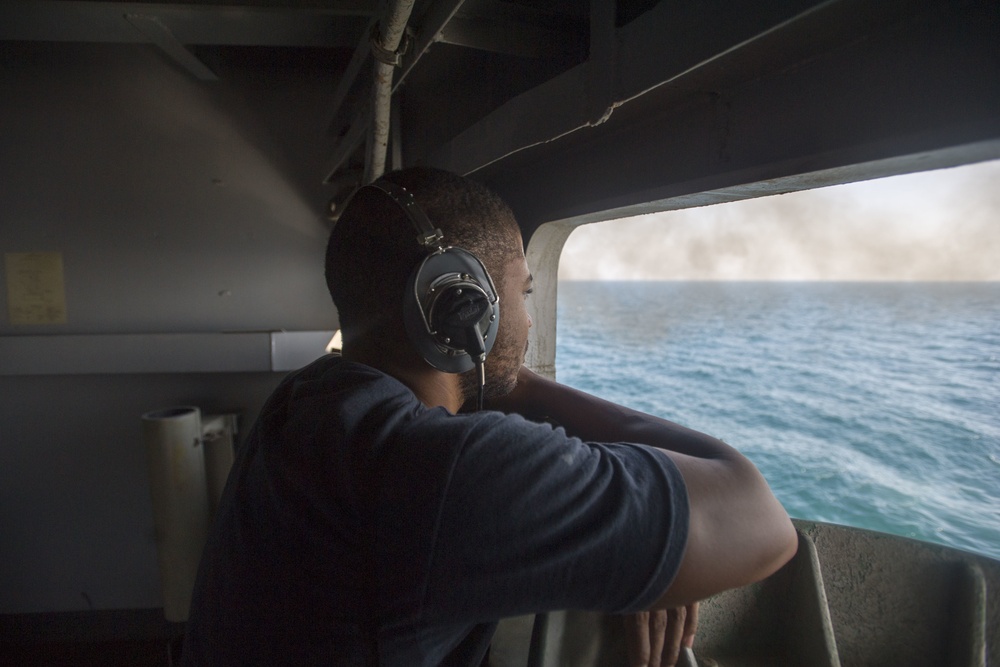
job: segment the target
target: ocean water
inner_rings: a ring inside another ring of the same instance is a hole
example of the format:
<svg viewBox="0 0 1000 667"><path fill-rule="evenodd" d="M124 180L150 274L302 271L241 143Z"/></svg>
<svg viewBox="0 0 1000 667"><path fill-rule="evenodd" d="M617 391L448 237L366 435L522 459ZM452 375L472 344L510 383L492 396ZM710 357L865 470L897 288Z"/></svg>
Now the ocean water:
<svg viewBox="0 0 1000 667"><path fill-rule="evenodd" d="M557 371L559 381L713 435L736 447L758 465L791 516L867 528L947 545L1000 559L1000 283L809 283L563 282L559 284Z"/></svg>

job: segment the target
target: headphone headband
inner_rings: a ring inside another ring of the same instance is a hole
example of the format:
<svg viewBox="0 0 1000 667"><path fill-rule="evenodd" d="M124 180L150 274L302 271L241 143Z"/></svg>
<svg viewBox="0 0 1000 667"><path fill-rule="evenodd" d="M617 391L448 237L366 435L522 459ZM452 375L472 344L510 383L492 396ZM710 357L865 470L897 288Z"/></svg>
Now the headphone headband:
<svg viewBox="0 0 1000 667"><path fill-rule="evenodd" d="M424 247L442 247L443 234L439 228L434 227L423 211L417 204L412 194L403 187L386 180L379 179L366 186L375 188L387 195L407 214L407 218L414 224L417 232L417 243Z"/></svg>

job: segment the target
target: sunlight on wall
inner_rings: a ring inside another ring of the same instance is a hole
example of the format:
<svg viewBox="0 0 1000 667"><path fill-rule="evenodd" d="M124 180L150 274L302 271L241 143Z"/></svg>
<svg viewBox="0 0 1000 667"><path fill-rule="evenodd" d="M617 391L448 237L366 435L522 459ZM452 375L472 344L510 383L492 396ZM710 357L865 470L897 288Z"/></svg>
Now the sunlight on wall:
<svg viewBox="0 0 1000 667"><path fill-rule="evenodd" d="M1000 160L978 164L691 209L646 215L610 224L585 225L574 231L566 242L560 264L560 280L908 280L1000 281Z"/></svg>

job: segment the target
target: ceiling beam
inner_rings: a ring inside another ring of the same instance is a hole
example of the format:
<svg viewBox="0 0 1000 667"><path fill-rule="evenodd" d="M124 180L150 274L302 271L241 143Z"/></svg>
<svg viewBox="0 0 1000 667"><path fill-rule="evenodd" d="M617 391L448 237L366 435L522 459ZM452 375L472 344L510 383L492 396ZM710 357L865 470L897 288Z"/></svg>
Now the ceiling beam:
<svg viewBox="0 0 1000 667"><path fill-rule="evenodd" d="M440 34L440 43L527 58L561 58L584 52L586 48L586 35L541 25L509 21L501 19L458 16L452 19Z"/></svg>
<svg viewBox="0 0 1000 667"><path fill-rule="evenodd" d="M164 53L175 62L185 69L199 80L213 81L218 79L215 73L184 46L160 20L155 16L139 14L125 14L125 20L133 26Z"/></svg>
<svg viewBox="0 0 1000 667"><path fill-rule="evenodd" d="M607 121L612 110L619 114L629 101L667 82L680 79L741 44L757 40L825 4L815 0L798 0L776 7L753 0L733 0L727 4L726 23L712 22L719 14L719 8L707 3L678 10L673 3L661 3L615 33L613 39L609 38L604 25L592 29L596 42L590 60L514 98L440 147L419 158L461 173L469 173L519 152ZM592 89L593 83L601 83L598 92ZM600 21L601 14L595 10L595 17ZM594 100L595 93L604 99Z"/></svg>
<svg viewBox="0 0 1000 667"><path fill-rule="evenodd" d="M440 0L431 5L428 11L421 19L419 24L415 28L415 36L410 47L403 55L402 68L393 85L394 92L405 79L413 68L435 43L442 41L444 32L454 18L456 13L462 6L465 0Z"/></svg>
<svg viewBox="0 0 1000 667"><path fill-rule="evenodd" d="M900 3L876 22L863 0L837 0L796 21L669 80L622 104L605 122L520 151L503 154L504 144L485 123L471 129L496 152L476 166L460 149L441 153L434 166L470 170L505 196L526 225L526 237L543 222L555 220L591 221L752 197L1000 157L1000 60L996 56L995 26L1000 25L1000 4L990 1ZM549 184L542 197L537 183ZM618 78L639 77L634 71ZM546 175L561 174L555 182Z"/></svg>
<svg viewBox="0 0 1000 667"><path fill-rule="evenodd" d="M96 2L61 0L4 0L0 5L0 40L123 43L141 42L133 29L121 20L126 15L155 16L181 44L241 45L342 48L354 45L359 30L371 19L376 4L371 0L342 0L336 3L310 3L294 2L272 3L268 5L238 6L231 4L190 4L135 2Z"/></svg>

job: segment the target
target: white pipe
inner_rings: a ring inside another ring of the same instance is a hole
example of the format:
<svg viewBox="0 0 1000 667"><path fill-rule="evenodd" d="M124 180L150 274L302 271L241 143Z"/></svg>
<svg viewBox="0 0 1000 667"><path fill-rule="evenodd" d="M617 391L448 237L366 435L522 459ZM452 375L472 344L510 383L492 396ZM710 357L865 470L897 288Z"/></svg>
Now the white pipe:
<svg viewBox="0 0 1000 667"><path fill-rule="evenodd" d="M364 183L369 183L379 178L385 170L388 141L390 130L390 117L392 90L392 83L395 65L382 62L375 53L372 93L372 114L364 179ZM403 37L406 25L413 8L415 0L393 0L379 23L378 32L373 38L373 51L395 53L398 49Z"/></svg>
<svg viewBox="0 0 1000 667"><path fill-rule="evenodd" d="M195 407L184 406L150 412L142 415L142 436L147 458L165 618L172 622L187 621L197 569L208 531L209 509L200 410Z"/></svg>

